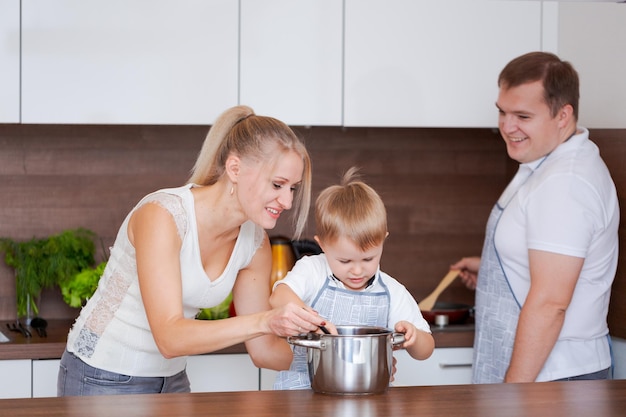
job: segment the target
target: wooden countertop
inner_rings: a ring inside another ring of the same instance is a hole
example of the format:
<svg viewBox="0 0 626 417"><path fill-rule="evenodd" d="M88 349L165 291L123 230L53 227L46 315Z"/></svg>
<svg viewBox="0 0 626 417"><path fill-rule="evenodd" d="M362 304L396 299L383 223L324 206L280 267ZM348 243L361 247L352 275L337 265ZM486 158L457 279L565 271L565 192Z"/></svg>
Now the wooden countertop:
<svg viewBox="0 0 626 417"><path fill-rule="evenodd" d="M6 326L7 321L0 321L0 329L11 341L0 344L0 360L15 359L56 359L60 358L66 346L67 334L74 320L48 320L48 337L44 338L39 337L35 331L31 328L32 338L24 338L20 333L9 332ZM432 325L432 329L436 347L472 347L474 336L474 324L466 325L451 325L441 329ZM246 353L244 344L240 344L212 353L213 354Z"/></svg>
<svg viewBox="0 0 626 417"><path fill-rule="evenodd" d="M419 416L423 417L442 416L485 417L497 416L560 417L604 417L623 416L626 409L626 380L609 380L511 384L459 385L445 386L393 387L383 394L364 396L334 396L315 393L309 390L291 391L262 391L211 393L133 395L117 396L114 401L108 396L22 399L0 400L0 416L23 417L43 416L50 417L82 417L139 416L162 417L169 416L204 417L229 415L233 417L244 416L266 417L296 416L387 417Z"/></svg>
<svg viewBox="0 0 626 417"><path fill-rule="evenodd" d="M64 351L66 346L68 332L75 320L64 319L58 320L48 320L48 325L47 330L48 336L44 338L38 336L34 329L27 327L32 334L32 337L26 338L19 333L9 332L6 325L10 321L0 321L0 329L11 341L0 344L0 360L15 359L59 359ZM211 353L214 354L241 353L246 353L245 347L242 343Z"/></svg>
<svg viewBox="0 0 626 417"><path fill-rule="evenodd" d="M13 359L49 359L60 358L66 346L67 336L69 330L74 320L47 320L48 324L47 331L48 336L44 338L40 337L34 329L27 327L32 334L32 337L26 339L21 333L10 332L7 327L7 323L13 323L15 322L3 321L0 322L0 331L10 339L10 342L0 343L0 360Z"/></svg>

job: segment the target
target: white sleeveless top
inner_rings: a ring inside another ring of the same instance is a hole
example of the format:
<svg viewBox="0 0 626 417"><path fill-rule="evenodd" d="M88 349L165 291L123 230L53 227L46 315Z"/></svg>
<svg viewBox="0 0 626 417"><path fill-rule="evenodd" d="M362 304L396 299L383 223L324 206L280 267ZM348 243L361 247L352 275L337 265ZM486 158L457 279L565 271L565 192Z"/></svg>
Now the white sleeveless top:
<svg viewBox="0 0 626 417"><path fill-rule="evenodd" d="M193 183L182 187L157 191L143 198L128 215L120 228L105 270L95 293L82 310L68 336L67 350L75 354L91 366L109 371L132 376L159 377L175 375L185 369L186 357L167 359L160 354L152 335L140 294L134 248L128 238L127 232L129 220L133 212L146 203L156 203L169 211L175 221L182 244L180 255L182 283L182 301L185 318L193 318L200 308L209 308L219 304L230 294L239 270L247 266L263 241L266 232L259 226L249 221L242 225L231 257L221 276L212 281L207 276L203 268L200 255L194 200L191 190Z"/></svg>

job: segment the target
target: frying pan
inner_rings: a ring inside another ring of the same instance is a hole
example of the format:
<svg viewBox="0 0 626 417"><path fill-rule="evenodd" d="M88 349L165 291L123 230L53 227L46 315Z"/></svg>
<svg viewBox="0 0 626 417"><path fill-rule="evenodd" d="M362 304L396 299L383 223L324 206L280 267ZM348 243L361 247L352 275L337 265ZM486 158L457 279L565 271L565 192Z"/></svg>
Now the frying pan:
<svg viewBox="0 0 626 417"><path fill-rule="evenodd" d="M466 322L470 315L472 307L466 304L445 302L437 301L431 311L422 311L422 314L429 324L434 324L436 315L444 315L448 316L448 324L461 324Z"/></svg>

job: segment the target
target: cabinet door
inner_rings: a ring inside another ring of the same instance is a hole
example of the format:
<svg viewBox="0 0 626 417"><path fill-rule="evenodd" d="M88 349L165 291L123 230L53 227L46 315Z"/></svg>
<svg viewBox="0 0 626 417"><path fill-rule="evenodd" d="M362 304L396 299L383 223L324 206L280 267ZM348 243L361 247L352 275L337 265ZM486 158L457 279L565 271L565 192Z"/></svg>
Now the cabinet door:
<svg viewBox="0 0 626 417"><path fill-rule="evenodd" d="M57 397L57 383L60 359L48 359L44 360L32 360L32 397Z"/></svg>
<svg viewBox="0 0 626 417"><path fill-rule="evenodd" d="M22 123L132 124L212 124L217 116L228 107L237 104L238 46L238 3L230 0L134 0L97 0L88 2L77 0L22 0Z"/></svg>
<svg viewBox="0 0 626 417"><path fill-rule="evenodd" d="M579 113L580 125L590 128L608 128L621 129L626 128L626 83L623 78L626 73L626 54L624 50L626 43L626 4L610 3L571 3L559 2L558 41L558 51L561 58L571 61L579 74L581 95Z"/></svg>
<svg viewBox="0 0 626 417"><path fill-rule="evenodd" d="M241 0L241 60L240 103L252 106L258 114L273 116L291 125L341 125L342 85L342 29L343 23L342 2L334 0Z"/></svg>
<svg viewBox="0 0 626 417"><path fill-rule="evenodd" d="M260 390L273 390L273 386L277 375L278 375L278 371L262 368L260 370Z"/></svg>
<svg viewBox="0 0 626 417"><path fill-rule="evenodd" d="M191 384L191 392L198 392L250 391L255 391L259 390L259 369L255 367L248 354L208 354L189 357L186 370Z"/></svg>
<svg viewBox="0 0 626 417"><path fill-rule="evenodd" d="M0 0L0 123L19 123L20 89L20 0Z"/></svg>
<svg viewBox="0 0 626 417"><path fill-rule="evenodd" d="M497 97L497 78L500 71L509 60L523 53L541 49L541 1L443 0L346 0L345 19L345 47L344 122L345 126L454 127L497 127L497 113L494 103Z"/></svg>
<svg viewBox="0 0 626 417"><path fill-rule="evenodd" d="M421 362L410 357L406 350L401 350L394 352L394 356L397 360L395 379L392 385L397 386L447 385L458 384L471 384L472 370L473 348L437 348L429 359Z"/></svg>
<svg viewBox="0 0 626 417"><path fill-rule="evenodd" d="M22 360L0 360L0 398L31 398L31 360L27 359Z"/></svg>

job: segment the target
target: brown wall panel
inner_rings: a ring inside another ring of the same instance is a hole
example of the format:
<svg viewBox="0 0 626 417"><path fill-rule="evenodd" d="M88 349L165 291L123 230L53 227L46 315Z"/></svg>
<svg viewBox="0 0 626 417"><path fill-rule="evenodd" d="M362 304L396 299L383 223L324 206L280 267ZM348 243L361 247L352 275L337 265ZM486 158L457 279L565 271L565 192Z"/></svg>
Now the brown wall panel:
<svg viewBox="0 0 626 417"><path fill-rule="evenodd" d="M517 168L508 158L498 134L489 129L390 129L316 127L310 128L294 127L305 140L313 161L314 199L321 189L339 180L342 173L353 165L361 167L362 177L382 195L388 210L390 236L385 246L382 268L405 284L418 301L428 294L445 274L449 265L462 256L480 253L486 220L492 205ZM181 185L185 182L209 126L122 126L0 125L0 235L20 239L46 236L69 228L86 227L96 232L105 248L110 246L123 219L134 204L145 194L159 188ZM621 130L592 131L592 137L599 145L617 184L623 214L626 204L622 199L626 192L626 133ZM626 309L620 300L626 292L626 259L622 255L611 306L610 328L614 334L626 337ZM10 319L15 317L15 292L12 271L0 261L0 319ZM42 315L49 318L74 317L78 312L64 305L57 291L46 291L41 300ZM473 293L457 282L442 294L440 299L473 304ZM269 235L290 235L289 218L283 218ZM314 233L312 217L304 237L311 238ZM620 230L623 244L624 226Z"/></svg>

